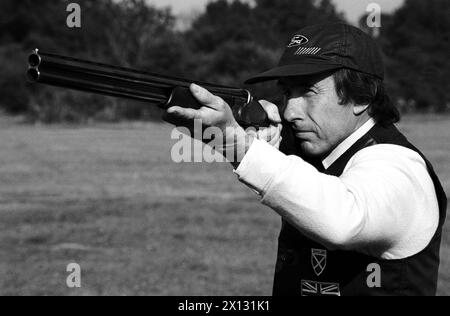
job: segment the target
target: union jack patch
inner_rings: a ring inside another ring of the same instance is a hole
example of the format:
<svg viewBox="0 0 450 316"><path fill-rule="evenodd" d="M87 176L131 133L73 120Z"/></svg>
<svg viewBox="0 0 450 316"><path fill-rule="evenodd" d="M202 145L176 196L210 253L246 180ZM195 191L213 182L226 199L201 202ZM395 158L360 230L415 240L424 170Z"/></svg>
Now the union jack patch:
<svg viewBox="0 0 450 316"><path fill-rule="evenodd" d="M306 280L302 280L301 283L301 295L304 296L341 296L339 283L319 282Z"/></svg>

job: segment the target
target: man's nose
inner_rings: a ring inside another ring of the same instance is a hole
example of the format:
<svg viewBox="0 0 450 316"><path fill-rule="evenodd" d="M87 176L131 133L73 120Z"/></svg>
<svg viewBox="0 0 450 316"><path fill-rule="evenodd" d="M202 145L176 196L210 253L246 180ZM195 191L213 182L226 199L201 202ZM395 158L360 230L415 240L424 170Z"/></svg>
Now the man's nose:
<svg viewBox="0 0 450 316"><path fill-rule="evenodd" d="M292 122L296 120L303 119L304 119L304 112L305 102L303 98L301 97L296 97L294 98L290 98L285 102L285 106L283 114L284 118L287 122Z"/></svg>

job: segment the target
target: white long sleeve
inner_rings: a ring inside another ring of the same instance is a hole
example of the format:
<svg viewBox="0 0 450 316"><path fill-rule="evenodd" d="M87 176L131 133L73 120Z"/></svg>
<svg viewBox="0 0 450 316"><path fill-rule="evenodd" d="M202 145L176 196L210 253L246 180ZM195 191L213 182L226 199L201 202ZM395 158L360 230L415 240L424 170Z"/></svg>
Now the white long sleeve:
<svg viewBox="0 0 450 316"><path fill-rule="evenodd" d="M438 204L433 183L427 171L425 163L417 153L404 147L393 145L376 145L361 150L351 159L340 177L329 176L318 172L315 168L296 156L287 156L263 141L255 140L236 172L240 181L257 191L261 197L261 201L273 209L308 237L323 244L331 249L355 250L367 254L385 259L400 259L416 254L426 247L437 229L439 218Z"/></svg>

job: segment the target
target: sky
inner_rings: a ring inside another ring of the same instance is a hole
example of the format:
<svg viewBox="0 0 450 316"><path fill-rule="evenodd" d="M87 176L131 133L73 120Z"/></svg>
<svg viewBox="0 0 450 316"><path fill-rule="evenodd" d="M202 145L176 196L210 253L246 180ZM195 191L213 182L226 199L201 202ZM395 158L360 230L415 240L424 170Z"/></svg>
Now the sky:
<svg viewBox="0 0 450 316"><path fill-rule="evenodd" d="M369 3L377 3L381 6L382 12L389 13L401 6L404 0L332 0L338 9L346 14L348 20L352 23L356 24L360 16L364 14ZM149 3L153 4L157 7L161 7L172 6L172 12L177 15L183 15L198 11L202 11L206 5L211 0L148 0Z"/></svg>

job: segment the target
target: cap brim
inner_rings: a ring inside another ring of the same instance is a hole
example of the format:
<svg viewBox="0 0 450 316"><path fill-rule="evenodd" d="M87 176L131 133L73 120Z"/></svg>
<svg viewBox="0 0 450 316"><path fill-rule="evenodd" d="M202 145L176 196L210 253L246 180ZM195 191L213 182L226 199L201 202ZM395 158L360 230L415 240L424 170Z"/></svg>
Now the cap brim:
<svg viewBox="0 0 450 316"><path fill-rule="evenodd" d="M246 80L244 84L251 84L258 83L266 81L276 80L284 77L303 76L313 75L322 73L328 71L343 68L344 66L336 64L309 64L303 63L301 64L294 64L276 67L269 70Z"/></svg>

